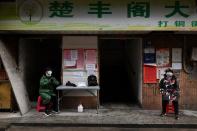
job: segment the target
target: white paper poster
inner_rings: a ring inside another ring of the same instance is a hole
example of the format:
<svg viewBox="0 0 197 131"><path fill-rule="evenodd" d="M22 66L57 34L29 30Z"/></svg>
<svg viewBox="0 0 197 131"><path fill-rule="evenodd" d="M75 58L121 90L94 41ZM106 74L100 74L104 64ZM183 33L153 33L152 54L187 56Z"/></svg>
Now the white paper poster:
<svg viewBox="0 0 197 131"><path fill-rule="evenodd" d="M96 64L97 62L97 53L96 49L87 49L86 52L86 64Z"/></svg>
<svg viewBox="0 0 197 131"><path fill-rule="evenodd" d="M169 48L159 48L161 49L157 49L156 52L156 62L158 67L166 67L170 66L170 57Z"/></svg>
<svg viewBox="0 0 197 131"><path fill-rule="evenodd" d="M87 70L87 76L92 75L96 75L96 72L93 70Z"/></svg>
<svg viewBox="0 0 197 131"><path fill-rule="evenodd" d="M71 60L77 60L78 58L78 51L76 50L71 50Z"/></svg>
<svg viewBox="0 0 197 131"><path fill-rule="evenodd" d="M177 69L178 70L182 69L182 63L172 63L172 69Z"/></svg>
<svg viewBox="0 0 197 131"><path fill-rule="evenodd" d="M64 66L68 67L72 67L76 66L76 61L74 60L64 60Z"/></svg>
<svg viewBox="0 0 197 131"><path fill-rule="evenodd" d="M180 48L172 48L172 64L173 62L176 63L181 63L182 61L182 49Z"/></svg>
<svg viewBox="0 0 197 131"><path fill-rule="evenodd" d="M86 64L86 70L96 70L95 64Z"/></svg>

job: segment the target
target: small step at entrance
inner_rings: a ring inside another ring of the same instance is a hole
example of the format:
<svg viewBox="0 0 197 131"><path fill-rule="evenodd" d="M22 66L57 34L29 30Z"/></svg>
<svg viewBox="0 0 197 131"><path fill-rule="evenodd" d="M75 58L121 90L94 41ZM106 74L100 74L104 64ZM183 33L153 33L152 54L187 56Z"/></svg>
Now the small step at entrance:
<svg viewBox="0 0 197 131"><path fill-rule="evenodd" d="M128 110L133 110L142 109L138 106L140 105L135 104L131 104L119 103L105 103L106 104L102 104L100 107L100 109L114 109L125 110L123 109Z"/></svg>
<svg viewBox="0 0 197 131"><path fill-rule="evenodd" d="M41 131L164 131L168 130L173 131L196 131L197 129L191 128L171 128L173 127L162 128L156 127L158 128L150 127L143 127L141 128L137 127L117 126L112 126L114 125L109 126L101 125L86 125L76 126L70 125L64 126L58 125L56 126L12 126L7 130L12 131L36 131L34 130Z"/></svg>

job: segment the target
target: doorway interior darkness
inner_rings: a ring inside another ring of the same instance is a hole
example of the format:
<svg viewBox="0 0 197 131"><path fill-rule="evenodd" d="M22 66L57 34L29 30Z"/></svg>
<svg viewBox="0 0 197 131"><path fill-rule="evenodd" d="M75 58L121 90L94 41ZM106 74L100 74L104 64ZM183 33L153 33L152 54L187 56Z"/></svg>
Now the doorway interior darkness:
<svg viewBox="0 0 197 131"><path fill-rule="evenodd" d="M101 90L100 91L100 96L101 104L106 103L117 103L136 104L141 103L141 84L140 84L142 80L141 75L142 71L141 56L142 58L141 50L142 48L140 39L102 39L102 37L99 41L99 51L100 79L99 77Z"/></svg>
<svg viewBox="0 0 197 131"><path fill-rule="evenodd" d="M36 101L37 99L39 88L39 82L40 78L43 74L45 69L48 67L52 68L53 72L53 75L59 80L60 80L61 68L62 54L61 56L62 51L61 46L61 42L62 42L60 38L29 38L25 39L25 38L20 41L19 50L19 61L20 67L23 71L23 76L25 84L26 87L31 101Z"/></svg>

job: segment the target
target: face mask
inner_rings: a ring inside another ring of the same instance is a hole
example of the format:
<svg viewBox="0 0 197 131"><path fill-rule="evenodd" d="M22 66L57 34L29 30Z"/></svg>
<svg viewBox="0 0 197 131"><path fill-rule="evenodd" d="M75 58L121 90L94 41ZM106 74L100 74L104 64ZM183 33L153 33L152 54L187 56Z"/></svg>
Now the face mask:
<svg viewBox="0 0 197 131"><path fill-rule="evenodd" d="M46 74L47 77L51 77L52 73L52 71L47 71Z"/></svg>
<svg viewBox="0 0 197 131"><path fill-rule="evenodd" d="M171 76L174 74L171 72L167 72L166 75L170 77Z"/></svg>
<svg viewBox="0 0 197 131"><path fill-rule="evenodd" d="M171 80L173 75L173 73L171 72L167 72L166 74L167 78L166 76L167 80Z"/></svg>

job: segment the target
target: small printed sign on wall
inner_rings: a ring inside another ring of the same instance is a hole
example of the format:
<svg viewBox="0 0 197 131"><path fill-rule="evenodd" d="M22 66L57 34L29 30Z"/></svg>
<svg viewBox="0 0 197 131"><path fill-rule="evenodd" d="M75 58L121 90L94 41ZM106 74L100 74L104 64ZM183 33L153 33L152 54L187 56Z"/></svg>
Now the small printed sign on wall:
<svg viewBox="0 0 197 131"><path fill-rule="evenodd" d="M156 62L158 67L169 67L170 65L170 53L169 48L160 48L156 49Z"/></svg>

